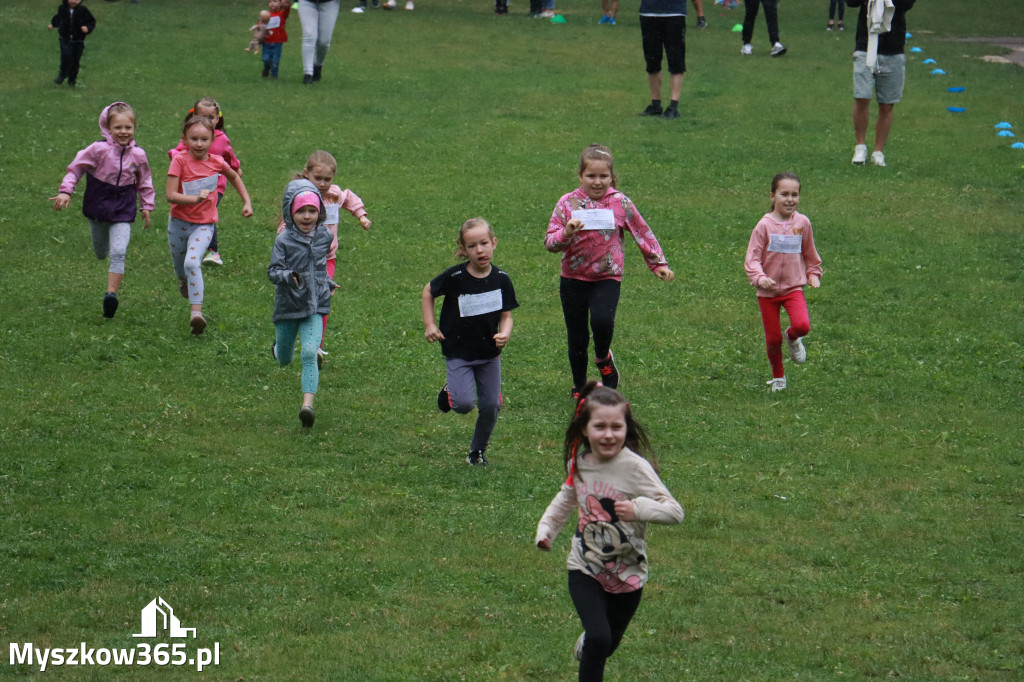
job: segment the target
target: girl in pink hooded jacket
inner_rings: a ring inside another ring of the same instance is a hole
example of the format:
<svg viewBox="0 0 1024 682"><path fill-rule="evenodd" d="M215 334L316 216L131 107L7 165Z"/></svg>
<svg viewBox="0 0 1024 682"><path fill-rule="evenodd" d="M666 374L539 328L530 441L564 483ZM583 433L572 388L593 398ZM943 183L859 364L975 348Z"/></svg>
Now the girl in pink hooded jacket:
<svg viewBox="0 0 1024 682"><path fill-rule="evenodd" d="M84 174L87 180L81 208L89 223L95 255L99 259L109 258L108 281L103 303L103 317L113 318L118 306L117 293L122 283L125 271L125 256L130 237L130 230L140 202L145 226L148 230L155 205L155 194L147 155L134 141L136 118L134 110L125 102L116 102L103 109L99 118L99 127L104 138L79 151L69 166L56 196L49 198L55 210L60 211L68 207L76 185Z"/></svg>

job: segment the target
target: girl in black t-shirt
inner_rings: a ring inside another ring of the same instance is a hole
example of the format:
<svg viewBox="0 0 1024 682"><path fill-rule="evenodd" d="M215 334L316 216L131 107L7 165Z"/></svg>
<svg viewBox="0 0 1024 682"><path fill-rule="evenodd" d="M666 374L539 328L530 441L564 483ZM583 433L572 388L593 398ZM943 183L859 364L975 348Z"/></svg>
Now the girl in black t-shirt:
<svg viewBox="0 0 1024 682"><path fill-rule="evenodd" d="M512 310L518 307L511 278L491 263L496 242L491 225L481 217L467 220L460 230L456 255L468 261L447 269L428 283L422 291L422 307L426 341L440 341L447 368L447 381L438 394L438 407L443 412L454 410L462 415L470 412L476 403L478 416L467 462L472 465L486 465L485 452L502 403L500 352L507 344L513 327ZM439 323L435 323L435 299L444 296Z"/></svg>

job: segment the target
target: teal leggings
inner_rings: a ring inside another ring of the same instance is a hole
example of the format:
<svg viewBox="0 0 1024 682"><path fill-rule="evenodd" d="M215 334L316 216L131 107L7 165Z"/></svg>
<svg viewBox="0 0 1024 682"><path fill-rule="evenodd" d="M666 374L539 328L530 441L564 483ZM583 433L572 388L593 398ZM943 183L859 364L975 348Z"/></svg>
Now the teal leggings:
<svg viewBox="0 0 1024 682"><path fill-rule="evenodd" d="M306 318L275 322L276 336L276 355L281 367L287 366L293 360L296 338L300 340L301 350L302 372L301 376L302 392L315 394L318 390L319 374L317 363L317 351L322 340L323 315L313 315Z"/></svg>

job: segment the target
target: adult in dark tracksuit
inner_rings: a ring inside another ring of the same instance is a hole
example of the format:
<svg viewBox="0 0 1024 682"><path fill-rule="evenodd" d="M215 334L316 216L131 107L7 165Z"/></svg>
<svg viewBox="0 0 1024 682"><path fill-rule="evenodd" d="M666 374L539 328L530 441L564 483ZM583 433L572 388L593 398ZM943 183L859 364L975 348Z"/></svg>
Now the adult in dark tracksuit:
<svg viewBox="0 0 1024 682"><path fill-rule="evenodd" d="M70 87L75 87L80 67L80 62L84 49L86 37L95 30L95 19L89 10L81 4L82 0L64 0L48 26L49 30L58 29L60 44L60 70L54 82L61 85L66 79Z"/></svg>

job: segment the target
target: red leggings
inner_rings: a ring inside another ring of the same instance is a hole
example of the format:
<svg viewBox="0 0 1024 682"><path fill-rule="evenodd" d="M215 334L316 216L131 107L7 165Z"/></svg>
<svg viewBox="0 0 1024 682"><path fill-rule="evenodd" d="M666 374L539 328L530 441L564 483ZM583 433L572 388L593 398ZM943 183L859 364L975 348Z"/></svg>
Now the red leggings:
<svg viewBox="0 0 1024 682"><path fill-rule="evenodd" d="M782 348L783 337L780 321L780 308L784 308L791 322L786 335L791 341L809 334L810 327L809 318L805 299L801 288L783 296L775 297L758 297L758 301L765 333L767 354L772 370L772 378L779 378L784 376Z"/></svg>

